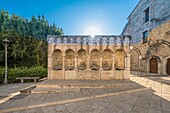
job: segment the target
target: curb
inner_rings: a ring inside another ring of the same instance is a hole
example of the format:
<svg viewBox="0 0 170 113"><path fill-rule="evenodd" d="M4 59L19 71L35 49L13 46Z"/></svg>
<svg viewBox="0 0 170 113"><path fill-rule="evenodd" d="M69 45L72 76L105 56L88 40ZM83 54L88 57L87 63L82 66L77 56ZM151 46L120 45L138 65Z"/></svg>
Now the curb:
<svg viewBox="0 0 170 113"><path fill-rule="evenodd" d="M0 99L0 104L1 104L16 96L20 94L19 90L18 92L12 93L8 96L2 99ZM0 112L1 112L1 111L0 110Z"/></svg>
<svg viewBox="0 0 170 113"><path fill-rule="evenodd" d="M20 90L20 93L23 94L31 93L31 90L35 88L36 88L36 84L29 86Z"/></svg>
<svg viewBox="0 0 170 113"><path fill-rule="evenodd" d="M30 93L33 88L35 88L35 84L33 85L32 85L22 89L21 90L14 93L8 94L10 95L2 99L0 99L0 104L1 104L16 96L20 94L23 94ZM1 112L1 111L0 110L0 112Z"/></svg>
<svg viewBox="0 0 170 113"><path fill-rule="evenodd" d="M119 95L124 94L136 92L141 91L149 90L152 88L140 88L142 89L137 89L133 90L125 91L110 93L107 94L95 95L84 97L72 99L63 100L55 102L50 102L42 104L31 105L27 106L20 107L10 108L4 110L0 110L0 113L12 112L17 111L29 109L39 108L44 107L58 105L64 104L77 102L82 101L90 100L93 99L102 98L106 97Z"/></svg>

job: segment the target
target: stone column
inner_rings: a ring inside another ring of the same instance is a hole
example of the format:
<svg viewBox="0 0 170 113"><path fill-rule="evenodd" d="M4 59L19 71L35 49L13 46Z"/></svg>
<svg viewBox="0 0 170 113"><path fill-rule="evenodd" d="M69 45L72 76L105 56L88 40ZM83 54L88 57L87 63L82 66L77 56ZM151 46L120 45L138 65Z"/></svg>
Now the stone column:
<svg viewBox="0 0 170 113"><path fill-rule="evenodd" d="M53 66L53 58L52 57L48 57L48 79L52 79L52 78L53 74L52 76Z"/></svg>
<svg viewBox="0 0 170 113"><path fill-rule="evenodd" d="M51 42L52 43L48 44L48 79L52 79L53 74L52 76L53 66L53 59L52 54L53 56L53 52L55 49L55 44L53 44L54 42L53 43L53 38L51 38Z"/></svg>
<svg viewBox="0 0 170 113"><path fill-rule="evenodd" d="M141 63L142 57L143 56L139 55L139 59L138 66L138 76L141 76Z"/></svg>
<svg viewBox="0 0 170 113"><path fill-rule="evenodd" d="M63 75L62 73L62 79L65 79L65 53L63 53L63 64L62 71Z"/></svg>
<svg viewBox="0 0 170 113"><path fill-rule="evenodd" d="M163 58L164 57L160 56L160 60L162 61L158 62L158 72L159 74L163 74L163 71L166 66L163 65ZM160 69L160 70L159 71L159 69Z"/></svg>
<svg viewBox="0 0 170 113"><path fill-rule="evenodd" d="M90 54L87 54L87 70L90 70Z"/></svg>
<svg viewBox="0 0 170 113"><path fill-rule="evenodd" d="M75 70L77 70L77 55L75 55Z"/></svg>
<svg viewBox="0 0 170 113"><path fill-rule="evenodd" d="M130 70L130 53L128 53L126 59L126 68L129 72Z"/></svg>
<svg viewBox="0 0 170 113"><path fill-rule="evenodd" d="M130 79L130 53L127 53L127 57L125 57L125 66L124 77L122 78L126 79Z"/></svg>
<svg viewBox="0 0 170 113"><path fill-rule="evenodd" d="M103 71L102 64L102 52L100 55L100 79L102 79L102 69Z"/></svg>
<svg viewBox="0 0 170 113"><path fill-rule="evenodd" d="M115 57L114 59L115 55L113 55L112 58L112 70L114 70L115 66L114 68L114 63Z"/></svg>
<svg viewBox="0 0 170 113"><path fill-rule="evenodd" d="M102 65L102 53L100 56L100 70L103 70Z"/></svg>
<svg viewBox="0 0 170 113"><path fill-rule="evenodd" d="M148 77L150 74L150 70L149 67L150 69L149 59L146 59L146 76Z"/></svg>

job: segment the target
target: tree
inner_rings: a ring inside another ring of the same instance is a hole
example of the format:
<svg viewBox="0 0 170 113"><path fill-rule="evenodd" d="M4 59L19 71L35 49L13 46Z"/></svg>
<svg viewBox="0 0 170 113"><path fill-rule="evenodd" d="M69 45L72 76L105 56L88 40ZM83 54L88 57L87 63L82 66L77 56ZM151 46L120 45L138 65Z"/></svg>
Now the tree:
<svg viewBox="0 0 170 113"><path fill-rule="evenodd" d="M0 14L0 66L4 66L4 47L2 43L2 40L6 38L10 39L10 44L8 48L8 66L10 67L14 67L14 66L18 67L23 66L29 67L34 66L40 66L47 67L47 40L46 42L47 35L59 35L63 34L63 30L61 28L57 27L55 23L52 24L54 25L50 25L48 21L45 19L44 15L39 15L37 19L36 16L33 15L30 20L24 18L17 15L13 14L10 16L8 12L1 9Z"/></svg>

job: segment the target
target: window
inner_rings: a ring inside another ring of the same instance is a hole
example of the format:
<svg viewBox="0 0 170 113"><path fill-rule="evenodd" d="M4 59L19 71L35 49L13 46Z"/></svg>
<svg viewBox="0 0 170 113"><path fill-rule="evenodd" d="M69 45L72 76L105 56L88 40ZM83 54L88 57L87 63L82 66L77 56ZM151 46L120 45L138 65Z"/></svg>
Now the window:
<svg viewBox="0 0 170 113"><path fill-rule="evenodd" d="M145 22L148 22L149 20L149 7L144 11L145 15Z"/></svg>
<svg viewBox="0 0 170 113"><path fill-rule="evenodd" d="M148 32L149 31L145 31L144 33L143 31L143 43L146 43L147 42Z"/></svg>

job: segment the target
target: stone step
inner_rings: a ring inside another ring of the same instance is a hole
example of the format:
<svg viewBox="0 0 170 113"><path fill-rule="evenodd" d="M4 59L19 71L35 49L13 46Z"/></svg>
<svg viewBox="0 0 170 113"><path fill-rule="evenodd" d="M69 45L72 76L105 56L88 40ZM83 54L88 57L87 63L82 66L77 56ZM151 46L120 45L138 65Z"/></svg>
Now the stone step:
<svg viewBox="0 0 170 113"><path fill-rule="evenodd" d="M45 84L47 85L43 84L45 85L40 84L42 85L38 85L35 87L40 88L71 88L69 89L76 88L107 88L114 87L118 87L121 85L51 85Z"/></svg>
<svg viewBox="0 0 170 113"><path fill-rule="evenodd" d="M33 94L40 93L51 93L64 92L68 92L75 91L73 92L78 91L80 91L80 88L51 88L47 87L49 88L36 88L32 90L31 89L31 93L35 93Z"/></svg>
<svg viewBox="0 0 170 113"><path fill-rule="evenodd" d="M124 86L128 84L128 85L133 84L131 81L119 80L109 80L111 81L105 80L46 80L36 85L37 88L100 88L115 87Z"/></svg>

